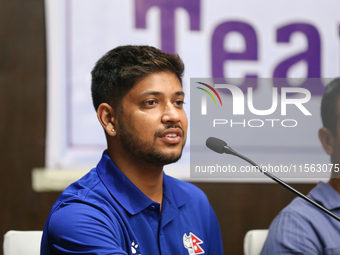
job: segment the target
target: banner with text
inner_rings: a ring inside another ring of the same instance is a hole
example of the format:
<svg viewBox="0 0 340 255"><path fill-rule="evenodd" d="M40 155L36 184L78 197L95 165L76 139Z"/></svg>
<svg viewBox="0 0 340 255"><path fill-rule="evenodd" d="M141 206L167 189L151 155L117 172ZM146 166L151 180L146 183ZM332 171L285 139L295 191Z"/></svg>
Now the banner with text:
<svg viewBox="0 0 340 255"><path fill-rule="evenodd" d="M104 133L96 117L91 101L90 88L91 78L90 73L96 61L109 50L117 46L127 44L146 44L155 46L167 52L180 54L186 66L184 81L184 90L186 94L186 110L190 118L189 104L190 100L196 100L196 94L203 90L190 91L190 78L200 77L236 78L244 97L249 93L241 88L252 87L254 97L259 93L273 94L271 86L264 84L251 84L251 79L262 78L280 79L289 78L302 78L296 85L278 85L284 87L308 88L312 96L310 102L319 101L323 90L321 82L312 89L307 87L306 79L315 78L332 78L340 75L340 19L338 13L340 1L302 0L257 1L243 0L234 2L217 0L99 0L45 0L46 12L48 71L48 90L46 167L52 169L90 168L96 165L106 145ZM268 138L273 130L280 129L284 132L291 130L281 125L293 125L283 116L274 116L280 112L279 105L272 118L281 119L277 122L265 121L263 127L257 129L252 126L261 123L245 117L241 119L224 114L216 118L227 120L226 124L218 124L215 129L225 129L226 133L231 132L228 136L228 141L233 138L232 144L236 146L247 146L245 152L261 154L259 161L266 157L264 151L277 152L275 160L287 164L295 161L291 157L278 157L287 146L294 151L296 159L301 154L307 155L312 149L319 152L322 163L328 163L329 159L325 156L317 139L317 134L310 127L317 129L321 125L318 119L314 119L318 114L316 110L312 112L313 117L303 116L307 120L299 120L297 128L308 127L303 135L307 139L308 143L290 143L285 136L277 134L273 140ZM199 139L191 135L182 158L178 163L168 166L168 173L180 178L187 179L190 175L190 162L189 147ZM244 118L246 129L262 130L251 143L246 143L249 133L241 133L242 139L236 137L236 129L230 126L231 122L242 122ZM213 85L218 83L203 79L198 79L194 82L202 82ZM207 114L211 114L208 99L207 101ZM191 131L198 128L191 123ZM301 145L309 149L300 151ZM270 129L269 125L275 125L275 129ZM219 84L231 84L224 81ZM309 125L311 119L316 122ZM245 111L250 110L245 106Z"/></svg>

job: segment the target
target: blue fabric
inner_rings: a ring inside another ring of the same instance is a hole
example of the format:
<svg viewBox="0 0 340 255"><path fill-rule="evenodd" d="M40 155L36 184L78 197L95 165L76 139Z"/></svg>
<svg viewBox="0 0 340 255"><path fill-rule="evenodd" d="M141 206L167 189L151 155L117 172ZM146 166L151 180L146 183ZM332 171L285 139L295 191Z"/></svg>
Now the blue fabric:
<svg viewBox="0 0 340 255"><path fill-rule="evenodd" d="M189 254L204 254L202 253L187 253L191 251L184 246L184 237L189 237L197 252L201 248L206 254L219 255L223 254L221 235L217 219L204 193L192 184L175 179L164 174L163 181L163 193L162 212L160 212L160 204L154 202L147 197L119 170L105 152L99 164L81 179L68 187L61 195L53 206L45 226L42 240L41 255L54 254L141 254L145 255L170 254L174 255Z"/></svg>
<svg viewBox="0 0 340 255"><path fill-rule="evenodd" d="M295 198L290 205L289 205L275 218L270 227L268 235L261 254L263 255L284 254L322 254L329 255L340 254L340 222L339 222L301 198ZM331 211L340 217L340 196L328 183L319 182L317 186L309 193L309 197Z"/></svg>

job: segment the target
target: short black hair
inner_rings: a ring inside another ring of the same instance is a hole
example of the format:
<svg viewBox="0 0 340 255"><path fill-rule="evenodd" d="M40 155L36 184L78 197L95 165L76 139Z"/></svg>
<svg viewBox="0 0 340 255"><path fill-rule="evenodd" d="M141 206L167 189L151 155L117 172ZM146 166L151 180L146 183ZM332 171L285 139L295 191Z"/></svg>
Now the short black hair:
<svg viewBox="0 0 340 255"><path fill-rule="evenodd" d="M325 87L325 91L322 99L321 108L321 116L323 124L323 126L330 130L333 134L335 137L337 134L338 112L338 105L340 94L340 78L337 78L332 81Z"/></svg>
<svg viewBox="0 0 340 255"><path fill-rule="evenodd" d="M101 58L97 62L91 73L92 75L92 82L91 89L94 108L96 111L101 103L107 103L118 110L122 99L133 87L138 82L150 74L162 71L170 71L176 75L182 86L182 77L184 70L184 66L183 62L177 54L169 54L151 46L141 45L126 45L117 47L109 51Z"/></svg>

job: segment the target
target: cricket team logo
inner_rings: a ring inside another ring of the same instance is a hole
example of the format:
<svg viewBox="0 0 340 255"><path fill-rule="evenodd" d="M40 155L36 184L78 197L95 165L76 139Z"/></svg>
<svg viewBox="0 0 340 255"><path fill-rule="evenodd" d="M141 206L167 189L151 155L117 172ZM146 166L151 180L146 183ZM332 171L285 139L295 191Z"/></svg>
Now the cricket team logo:
<svg viewBox="0 0 340 255"><path fill-rule="evenodd" d="M202 240L192 233L190 232L189 236L186 235L186 232L183 236L183 243L185 248L188 249L188 253L191 254L203 254L205 253L203 249L201 248L200 244L204 243L203 242Z"/></svg>

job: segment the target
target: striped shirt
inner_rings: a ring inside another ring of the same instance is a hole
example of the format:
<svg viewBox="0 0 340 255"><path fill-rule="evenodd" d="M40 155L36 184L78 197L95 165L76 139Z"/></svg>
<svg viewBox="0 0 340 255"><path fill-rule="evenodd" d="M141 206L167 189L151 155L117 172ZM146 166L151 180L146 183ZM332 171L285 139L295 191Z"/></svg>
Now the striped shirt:
<svg viewBox="0 0 340 255"><path fill-rule="evenodd" d="M331 255L340 254L340 222L339 222L301 198L295 198L274 220L271 224L267 238L261 253L262 255L291 254L320 254ZM340 195L328 184L320 181L317 186L310 192L308 196L340 217Z"/></svg>

